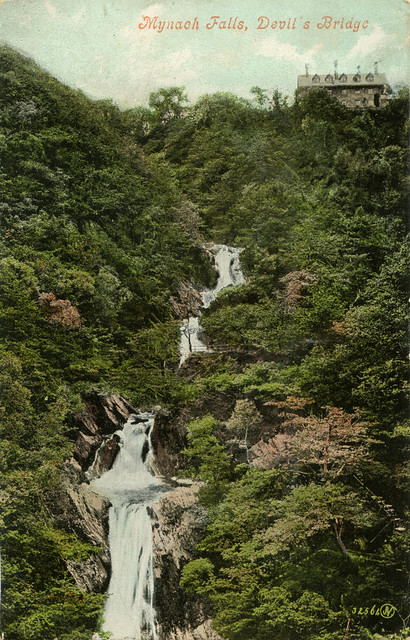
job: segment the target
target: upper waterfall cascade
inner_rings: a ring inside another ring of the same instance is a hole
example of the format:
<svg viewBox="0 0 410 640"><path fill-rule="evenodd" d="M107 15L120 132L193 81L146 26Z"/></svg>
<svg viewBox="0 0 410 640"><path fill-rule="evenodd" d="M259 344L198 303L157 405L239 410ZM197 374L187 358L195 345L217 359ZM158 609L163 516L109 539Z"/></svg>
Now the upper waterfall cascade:
<svg viewBox="0 0 410 640"><path fill-rule="evenodd" d="M109 543L111 559L111 576L105 608L103 630L112 633L111 640L157 640L156 619L153 599L154 585L151 520L146 508L170 488L150 473L149 460L152 453L150 435L154 420L153 414L141 412L130 417L123 429L116 432L120 439L120 449L112 468L91 483L91 489L110 500L111 504L109 512Z"/></svg>
<svg viewBox="0 0 410 640"><path fill-rule="evenodd" d="M201 294L203 308L208 308L215 299L220 291L229 286L237 286L244 283L244 277L241 266L239 257L242 249L223 245L213 245L217 251L215 258L215 267L219 275L215 288L204 290ZM180 331L181 335L179 347L180 353L180 366L192 353L207 352L207 347L202 338L202 329L200 325L198 317L190 317L181 323Z"/></svg>

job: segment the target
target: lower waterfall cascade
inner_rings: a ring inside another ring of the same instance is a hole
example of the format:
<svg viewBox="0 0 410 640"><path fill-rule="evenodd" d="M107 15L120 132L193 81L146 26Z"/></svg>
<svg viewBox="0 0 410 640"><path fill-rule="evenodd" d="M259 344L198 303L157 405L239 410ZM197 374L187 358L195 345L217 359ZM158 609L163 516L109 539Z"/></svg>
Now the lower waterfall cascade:
<svg viewBox="0 0 410 640"><path fill-rule="evenodd" d="M154 605L154 584L151 519L146 508L169 489L162 481L151 474L149 468L149 459L152 452L150 437L155 415L141 412L130 416L123 429L116 432L120 440L120 449L112 468L90 483L93 491L109 499L111 503L109 511L109 544L111 560L111 577L108 589L108 597L105 605L103 630L112 633L111 640L158 640L157 629Z"/></svg>
<svg viewBox="0 0 410 640"><path fill-rule="evenodd" d="M220 291L229 286L237 286L243 284L245 280L242 270L239 257L242 249L223 245L213 245L213 248L217 250L215 257L215 267L218 273L218 278L216 286L212 289L207 289L201 292L202 304L202 308L208 308L215 299ZM206 344L202 341L202 329L200 325L199 318L191 316L181 322L180 333L181 334L179 347L180 355L180 366L193 353L199 353L208 351Z"/></svg>

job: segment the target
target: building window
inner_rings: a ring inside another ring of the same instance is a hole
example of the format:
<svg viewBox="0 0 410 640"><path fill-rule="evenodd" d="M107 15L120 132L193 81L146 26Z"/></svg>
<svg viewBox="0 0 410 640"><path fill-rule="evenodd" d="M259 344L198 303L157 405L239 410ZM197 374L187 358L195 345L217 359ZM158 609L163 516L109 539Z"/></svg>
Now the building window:
<svg viewBox="0 0 410 640"><path fill-rule="evenodd" d="M375 107L379 107L380 105L380 96L377 92L375 95L374 93L374 103Z"/></svg>
<svg viewBox="0 0 410 640"><path fill-rule="evenodd" d="M328 74L325 78L325 82L329 83L333 83L333 76L330 74Z"/></svg>
<svg viewBox="0 0 410 640"><path fill-rule="evenodd" d="M356 82L360 82L361 80L361 75L357 73L353 78L353 81Z"/></svg>
<svg viewBox="0 0 410 640"><path fill-rule="evenodd" d="M346 74L342 73L344 74L341 74L339 78L339 82L345 83L347 82L347 78Z"/></svg>
<svg viewBox="0 0 410 640"><path fill-rule="evenodd" d="M320 81L320 76L319 76L316 74L315 74L312 79L312 82L315 83L319 83Z"/></svg>
<svg viewBox="0 0 410 640"><path fill-rule="evenodd" d="M372 73L368 73L366 77L366 81L371 82L375 81L374 80L374 75Z"/></svg>

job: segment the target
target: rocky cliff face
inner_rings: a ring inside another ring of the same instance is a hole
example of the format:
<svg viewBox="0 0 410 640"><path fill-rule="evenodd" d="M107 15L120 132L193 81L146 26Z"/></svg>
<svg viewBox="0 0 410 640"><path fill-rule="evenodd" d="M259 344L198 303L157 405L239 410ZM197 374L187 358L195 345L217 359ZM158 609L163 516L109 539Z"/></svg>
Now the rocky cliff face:
<svg viewBox="0 0 410 640"><path fill-rule="evenodd" d="M75 441L75 446L73 454L73 458L80 466L82 470L87 470L93 462L97 450L101 445L104 439L110 436L126 422L130 414L134 413L136 409L123 398L115 395L103 396L96 393L90 393L85 396L85 406L82 412L71 417L69 424L71 435ZM113 445L111 449L113 455L107 455L106 468L111 467L117 451Z"/></svg>
<svg viewBox="0 0 410 640"><path fill-rule="evenodd" d="M67 568L74 578L78 587L87 592L104 592L108 586L110 561L107 538L108 524L108 506L104 500L89 489L88 484L82 481L83 476L80 465L72 460L64 467L61 478L60 488L49 496L48 506L54 517L56 526L79 536L79 538L96 546L96 553L85 561L80 562L66 561Z"/></svg>
<svg viewBox="0 0 410 640"><path fill-rule="evenodd" d="M169 302L171 308L174 316L179 319L182 320L191 316L196 316L200 315L202 307L202 300L200 292L191 282L185 281L178 282L177 291L177 295L170 297Z"/></svg>
<svg viewBox="0 0 410 640"><path fill-rule="evenodd" d="M194 548L204 534L206 526L206 512L197 499L201 483L172 479L180 465L178 453L185 444L184 416L174 416L159 410L152 436L156 460L153 471L169 480L171 490L150 508L152 517L155 582L155 598L160 640L218 640L219 636L212 630L210 606L202 599L186 594L179 586L181 571L184 564L193 558ZM114 433L123 426L131 414L137 410L121 397L89 394L83 411L71 418L69 425L75 444L73 456L63 468L59 490L49 495L49 508L58 527L76 534L83 540L96 546L96 553L84 562L66 561L67 567L79 588L85 591L103 592L107 589L110 575L110 561L108 545L108 513L109 503L90 489L89 481L111 468L118 450L118 437Z"/></svg>
<svg viewBox="0 0 410 640"><path fill-rule="evenodd" d="M201 483L192 483L188 481L186 486L177 486L169 492L158 502L152 506L155 585L155 599L159 625L159 635L162 640L217 640L219 637L212 628L210 607L202 598L189 596L179 587L181 571L185 563L192 559L194 547L204 535L206 524L206 512L197 499Z"/></svg>
<svg viewBox="0 0 410 640"><path fill-rule="evenodd" d="M112 466L118 447L118 437L113 435L116 430L122 427L135 408L119 396L100 396L96 394L88 394L85 399L85 407L81 413L71 417L69 424L71 435L75 442L73 457L65 465L62 471L59 489L48 495L48 506L58 527L76 534L79 538L96 546L96 553L85 561L80 562L66 561L66 565L80 589L89 592L104 592L108 585L110 570L110 562L108 544L108 502L89 489L89 480ZM96 453L101 446L95 465L93 465Z"/></svg>

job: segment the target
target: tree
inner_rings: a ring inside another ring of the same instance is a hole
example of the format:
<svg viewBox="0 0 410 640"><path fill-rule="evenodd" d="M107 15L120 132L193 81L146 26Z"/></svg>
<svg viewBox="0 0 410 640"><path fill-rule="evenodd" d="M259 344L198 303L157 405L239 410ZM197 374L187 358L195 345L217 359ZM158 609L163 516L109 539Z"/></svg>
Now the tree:
<svg viewBox="0 0 410 640"><path fill-rule="evenodd" d="M250 91L253 95L257 105L260 108L264 108L268 101L267 91L257 86L253 86Z"/></svg>
<svg viewBox="0 0 410 640"><path fill-rule="evenodd" d="M157 123L163 125L182 116L184 111L184 105L188 100L187 96L184 92L184 87L174 87L167 89L160 89L159 91L151 93L149 99L149 106L154 110Z"/></svg>
<svg viewBox="0 0 410 640"><path fill-rule="evenodd" d="M250 433L253 440L253 431L261 425L262 418L255 405L250 399L238 399L235 405L234 410L226 424L228 431L238 438L241 439L246 450L247 459L249 463L249 449L248 434Z"/></svg>
<svg viewBox="0 0 410 640"><path fill-rule="evenodd" d="M374 440L368 435L372 425L364 423L358 414L349 414L335 407L327 407L322 418L309 411L310 402L306 399L289 397L284 401L271 401L269 406L277 406L278 422L277 433L266 442L258 442L251 451L254 462L258 467L267 469L280 465L294 468L309 469L310 473L328 477L338 477L353 474L363 475L373 463L371 451Z"/></svg>
<svg viewBox="0 0 410 640"><path fill-rule="evenodd" d="M208 483L207 487L201 491L200 497L204 504L209 505L217 501L223 493L232 474L232 464L226 452L214 434L214 430L219 422L215 419L210 413L202 418L190 422L187 436L188 446L180 452L186 457L190 464L185 470L185 474Z"/></svg>

